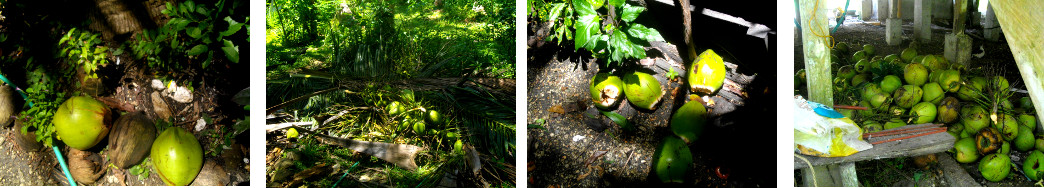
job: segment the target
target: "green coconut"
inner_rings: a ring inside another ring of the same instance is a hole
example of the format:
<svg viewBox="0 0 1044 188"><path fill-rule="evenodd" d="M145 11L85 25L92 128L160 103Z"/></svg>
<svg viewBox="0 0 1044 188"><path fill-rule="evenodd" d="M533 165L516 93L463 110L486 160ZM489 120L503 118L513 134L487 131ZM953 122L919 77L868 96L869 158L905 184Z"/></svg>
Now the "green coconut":
<svg viewBox="0 0 1044 188"><path fill-rule="evenodd" d="M837 50L841 52L847 52L849 50L848 45L844 42L840 42L836 44L833 49Z"/></svg>
<svg viewBox="0 0 1044 188"><path fill-rule="evenodd" d="M1035 141L1034 148L1035 150L1044 152L1044 138L1036 138Z"/></svg>
<svg viewBox="0 0 1044 188"><path fill-rule="evenodd" d="M901 116L907 113L907 109L899 107L900 106L890 106L887 112L889 114L895 116Z"/></svg>
<svg viewBox="0 0 1044 188"><path fill-rule="evenodd" d="M904 61L909 62L913 60L917 55L917 53L916 49L911 48L907 48L901 52L901 59Z"/></svg>
<svg viewBox="0 0 1044 188"><path fill-rule="evenodd" d="M867 121L869 122L864 122L865 124L863 128L867 133L871 133L880 131L885 130L883 126L879 123L872 121Z"/></svg>
<svg viewBox="0 0 1044 188"><path fill-rule="evenodd" d="M950 124L947 130L947 132L951 134L954 137L960 139L960 133L964 132L964 126L958 122L956 123Z"/></svg>
<svg viewBox="0 0 1044 188"><path fill-rule="evenodd" d="M1004 114L999 114L997 119L1001 120L994 124L994 128L996 128L1001 134L1003 138L1007 141L1011 141L1018 135L1019 127L1018 122L1013 116Z"/></svg>
<svg viewBox="0 0 1044 188"><path fill-rule="evenodd" d="M857 73L868 73L869 68L870 64L870 61L866 59L860 59L854 64L854 68Z"/></svg>
<svg viewBox="0 0 1044 188"><path fill-rule="evenodd" d="M994 76L991 81L990 83L992 84L991 86L994 91L1007 91L1009 87L1009 84L1005 77L999 76Z"/></svg>
<svg viewBox="0 0 1044 188"><path fill-rule="evenodd" d="M463 144L461 140L456 140L456 142L454 144L454 148L453 148L454 153L459 154L463 154Z"/></svg>
<svg viewBox="0 0 1044 188"><path fill-rule="evenodd" d="M684 177L691 172L691 166L693 162L692 155L687 145L682 140L672 136L667 136L654 155L655 163L653 166L657 177L664 183L684 183Z"/></svg>
<svg viewBox="0 0 1044 188"><path fill-rule="evenodd" d="M1019 106L1024 109L1028 111L1034 111L1035 107L1033 105L1032 101L1030 97L1022 97L1018 99Z"/></svg>
<svg viewBox="0 0 1044 188"><path fill-rule="evenodd" d="M1036 181L1040 181L1044 175L1044 153L1035 150L1031 152L1024 162L1022 166L1023 171L1030 180Z"/></svg>
<svg viewBox="0 0 1044 188"><path fill-rule="evenodd" d="M87 150L95 145L108 135L111 126L110 109L104 104L90 97L84 96L76 96L67 100L59 106L53 117L52 122L59 138L65 142L70 147L80 150Z"/></svg>
<svg viewBox="0 0 1044 188"><path fill-rule="evenodd" d="M856 71L854 70L853 65L844 65L846 66L842 66L837 70L836 77L842 77L840 78L850 79L856 75Z"/></svg>
<svg viewBox="0 0 1044 188"><path fill-rule="evenodd" d="M299 136L299 132L294 128L290 128L286 131L285 136L288 138L297 138Z"/></svg>
<svg viewBox="0 0 1044 188"><path fill-rule="evenodd" d="M867 57L868 57L865 51L860 50L853 53L852 58L853 61L859 61L868 60ZM859 70L857 64L857 69L855 70Z"/></svg>
<svg viewBox="0 0 1044 188"><path fill-rule="evenodd" d="M884 129L891 129L906 126L907 124L900 119L898 118L893 118L884 124Z"/></svg>
<svg viewBox="0 0 1044 188"><path fill-rule="evenodd" d="M934 55L928 55L924 57L920 63L924 66L929 70L931 71L935 71L947 69L949 68L948 64L944 58L940 56Z"/></svg>
<svg viewBox="0 0 1044 188"><path fill-rule="evenodd" d="M1034 148L1035 140L1034 136L1032 132L1028 127L1022 126L1018 126L1019 128L1018 134L1015 138L1013 142L1016 150L1021 151L1027 151Z"/></svg>
<svg viewBox="0 0 1044 188"><path fill-rule="evenodd" d="M929 123L935 120L937 114L936 110L936 106L928 102L922 102L913 106L910 110L911 119L913 119L912 124L918 124Z"/></svg>
<svg viewBox="0 0 1044 188"><path fill-rule="evenodd" d="M193 181L202 168L203 160L203 151L196 137L191 133L179 127L169 127L158 136L152 146L151 153L152 162L160 177L167 185L182 186L187 185Z"/></svg>
<svg viewBox="0 0 1044 188"><path fill-rule="evenodd" d="M1032 131L1034 131L1037 126L1037 119L1034 115L1025 113L1018 115L1018 118L1019 124L1028 128Z"/></svg>
<svg viewBox="0 0 1044 188"><path fill-rule="evenodd" d="M401 113L405 112L404 107L397 101L392 101L386 108L386 109L388 112L389 116L395 116Z"/></svg>
<svg viewBox="0 0 1044 188"><path fill-rule="evenodd" d="M707 111L701 102L691 101L685 104L674 113L671 120L671 129L674 134L679 136L686 143L690 143L694 142L699 138L706 123L706 115Z"/></svg>
<svg viewBox="0 0 1044 188"><path fill-rule="evenodd" d="M985 86L987 82L984 77L973 77L963 82L962 87L958 88L957 97L964 101L972 101L980 97L979 93L980 93Z"/></svg>
<svg viewBox="0 0 1044 188"><path fill-rule="evenodd" d="M875 83L867 83L862 89L862 95L861 95L863 100L869 100L875 95L881 93L883 93L883 90Z"/></svg>
<svg viewBox="0 0 1044 188"><path fill-rule="evenodd" d="M662 88L659 81L653 76L649 74L636 71L624 77L625 88L624 89L624 93L630 103L642 109L655 110L656 105L661 99L665 92Z"/></svg>
<svg viewBox="0 0 1044 188"><path fill-rule="evenodd" d="M1005 154L1005 155L1010 153L1011 149L1011 144L1010 146L1009 142L1002 142L1001 148L999 149L997 153L1000 154Z"/></svg>
<svg viewBox="0 0 1044 188"><path fill-rule="evenodd" d="M940 103L945 96L945 92L942 89L938 84L939 83L931 82L923 85L922 88L923 93L921 101L925 101L930 102L937 105Z"/></svg>
<svg viewBox="0 0 1044 188"><path fill-rule="evenodd" d="M990 181L997 182L1007 177L1010 171L1010 159L1007 155L995 154L991 154L984 157L980 162L979 166L979 170L984 178Z"/></svg>
<svg viewBox="0 0 1044 188"><path fill-rule="evenodd" d="M833 80L833 89L838 92L843 91L847 88L849 84L847 79L843 77L835 77Z"/></svg>
<svg viewBox="0 0 1044 188"><path fill-rule="evenodd" d="M882 93L877 93L872 96L869 101L872 107L873 107L879 110L886 110L888 109L888 105L891 103L892 99L887 96L889 95Z"/></svg>
<svg viewBox="0 0 1044 188"><path fill-rule="evenodd" d="M946 97L937 107L937 118L939 122L946 123L950 123L955 122L958 118L960 106L959 102L956 98L952 97Z"/></svg>
<svg viewBox="0 0 1044 188"><path fill-rule="evenodd" d="M863 44L863 51L865 51L867 56L873 56L875 54L875 50L873 46L869 44L865 44L864 46Z"/></svg>
<svg viewBox="0 0 1044 188"><path fill-rule="evenodd" d="M868 101L864 100L863 100L861 101L860 101L858 106L867 108L867 110L860 110L859 113L860 116L865 117L871 116L875 114L875 112L873 107Z"/></svg>
<svg viewBox="0 0 1044 188"><path fill-rule="evenodd" d="M870 78L870 74L862 73L864 74L858 74L852 77L852 79L850 79L851 86L860 86L858 85L865 83L869 83L867 82Z"/></svg>
<svg viewBox="0 0 1044 188"><path fill-rule="evenodd" d="M914 63L912 64L907 64L904 68L904 78L907 84L918 86L922 85L927 82L928 71L923 65Z"/></svg>
<svg viewBox="0 0 1044 188"><path fill-rule="evenodd" d="M1002 144L1003 140L1000 134L996 129L991 127L981 129L975 136L976 142L976 147L978 152L983 155L992 153L1000 148Z"/></svg>
<svg viewBox="0 0 1044 188"><path fill-rule="evenodd" d="M894 92L893 99L898 106L905 108L910 108L914 105L920 102L922 98L923 92L919 86L913 85L905 85Z"/></svg>
<svg viewBox="0 0 1044 188"><path fill-rule="evenodd" d="M445 121L441 114L440 114L435 110L427 110L427 112L425 116L425 120L430 124L431 124L436 127L441 127Z"/></svg>
<svg viewBox="0 0 1044 188"><path fill-rule="evenodd" d="M900 59L899 55L895 54L890 54L886 56L885 55L884 60L887 62L891 62L895 60L900 60Z"/></svg>
<svg viewBox="0 0 1044 188"><path fill-rule="evenodd" d="M713 94L722 87L726 74L726 70L722 58L712 50L708 49L700 54L695 62L690 65L688 74L689 74L688 82L692 91L697 93L708 94Z"/></svg>
<svg viewBox="0 0 1044 188"><path fill-rule="evenodd" d="M804 69L799 69L795 74L794 78L795 88L799 88L803 86L806 81L806 74Z"/></svg>
<svg viewBox="0 0 1044 188"><path fill-rule="evenodd" d="M900 78L898 76L892 75L886 75L881 81L879 85L881 89L884 93L892 93L901 86L902 86L902 82Z"/></svg>
<svg viewBox="0 0 1044 188"><path fill-rule="evenodd" d="M961 85L960 78L960 74L958 70L944 70L938 81L939 85L941 86L944 91L952 93L958 91Z"/></svg>
<svg viewBox="0 0 1044 188"><path fill-rule="evenodd" d="M611 75L607 73L597 73L592 79L589 90L592 100L599 109L606 110L615 106L621 101L623 94L623 82L619 77Z"/></svg>
<svg viewBox="0 0 1044 188"><path fill-rule="evenodd" d="M979 155L975 145L975 138L962 138L954 143L954 148L956 152L955 158L958 162L963 163L969 163L974 162L978 159L980 155Z"/></svg>
<svg viewBox="0 0 1044 188"><path fill-rule="evenodd" d="M961 108L961 119L966 128L973 132L977 132L981 129L986 127L990 125L989 119L986 110L979 106L975 105L966 105Z"/></svg>
<svg viewBox="0 0 1044 188"><path fill-rule="evenodd" d="M426 126L424 122L420 121L416 122L412 125L414 132L419 135L424 135L426 132Z"/></svg>

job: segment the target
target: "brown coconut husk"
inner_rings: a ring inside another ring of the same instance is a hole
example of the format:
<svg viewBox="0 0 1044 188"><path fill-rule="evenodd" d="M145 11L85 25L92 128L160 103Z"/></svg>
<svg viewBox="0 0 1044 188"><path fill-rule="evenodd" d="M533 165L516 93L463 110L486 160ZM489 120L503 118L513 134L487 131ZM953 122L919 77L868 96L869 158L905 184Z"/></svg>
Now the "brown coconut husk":
<svg viewBox="0 0 1044 188"><path fill-rule="evenodd" d="M132 112L120 117L114 124L109 137L109 149L106 153L114 166L125 169L138 164L147 156L156 137L156 128L152 120L146 117L143 113L137 112Z"/></svg>

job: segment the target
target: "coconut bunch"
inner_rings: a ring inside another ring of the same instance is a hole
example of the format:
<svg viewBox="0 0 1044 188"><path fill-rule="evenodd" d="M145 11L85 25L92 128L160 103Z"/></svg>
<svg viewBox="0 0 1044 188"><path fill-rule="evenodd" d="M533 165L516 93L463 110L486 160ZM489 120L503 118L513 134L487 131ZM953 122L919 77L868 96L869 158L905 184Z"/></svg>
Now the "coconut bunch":
<svg viewBox="0 0 1044 188"><path fill-rule="evenodd" d="M979 170L988 181L999 181L1008 175L1011 161L1007 154L1013 149L1019 151L1032 151L1030 157L1023 166L1027 176L1036 181L1044 177L1044 140L1034 134L1038 121L1032 112L1033 106L1028 97L1014 99L1008 82L995 67L986 71L970 71L965 67L949 62L940 55L918 54L917 45L913 43L899 54L892 54L882 57L875 54L872 46L864 45L862 49L847 57L847 44L839 43L832 52L836 69L832 70L835 96L839 104L866 107L870 110L839 110L843 115L857 121L864 132L873 132L905 126L911 124L935 123L944 124L949 127L948 132L958 139L952 151L959 162L964 163L979 162ZM985 72L985 75L974 75L970 72ZM800 69L795 76L802 76Z"/></svg>

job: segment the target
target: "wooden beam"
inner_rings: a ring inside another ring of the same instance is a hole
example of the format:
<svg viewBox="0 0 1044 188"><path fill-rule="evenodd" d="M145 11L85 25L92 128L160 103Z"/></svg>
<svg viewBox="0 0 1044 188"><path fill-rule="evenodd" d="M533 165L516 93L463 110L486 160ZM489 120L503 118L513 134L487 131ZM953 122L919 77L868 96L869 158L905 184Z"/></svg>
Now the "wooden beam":
<svg viewBox="0 0 1044 188"><path fill-rule="evenodd" d="M798 12L800 17L802 44L804 55L804 62L807 80L808 100L820 103L829 106L833 106L830 52L829 48L831 44L828 37L830 35L828 27L826 2L822 0L800 0ZM854 165L840 165L817 166L810 169L803 169L802 173L804 177L805 186L857 186ZM846 170L841 168L851 168Z"/></svg>
<svg viewBox="0 0 1044 188"><path fill-rule="evenodd" d="M841 157L827 157L801 156L807 159L813 166L835 164L840 164L871 160L904 157L909 157L944 152L953 147L956 140L953 136L945 132L938 133L891 142L887 142L875 145L872 149L865 150L849 156ZM803 160L795 159L794 164L795 169L801 169L809 167ZM866 141L886 140L890 138L875 139L871 138ZM908 125L912 127L917 125ZM893 129L901 129L902 127Z"/></svg>
<svg viewBox="0 0 1044 188"><path fill-rule="evenodd" d="M1044 117L1044 44L1040 43L1044 40L1044 22L1040 21L1044 19L1044 1L1000 0L992 0L993 8L1015 60L1035 108L1038 118Z"/></svg>

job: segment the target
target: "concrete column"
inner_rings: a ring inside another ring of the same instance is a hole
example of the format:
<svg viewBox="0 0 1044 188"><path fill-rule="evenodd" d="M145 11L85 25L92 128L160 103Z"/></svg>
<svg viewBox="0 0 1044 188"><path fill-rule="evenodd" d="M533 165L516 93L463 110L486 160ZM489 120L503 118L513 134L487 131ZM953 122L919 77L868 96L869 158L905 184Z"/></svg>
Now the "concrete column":
<svg viewBox="0 0 1044 188"><path fill-rule="evenodd" d="M888 12L889 8L888 7L889 1L887 0L877 0L877 18L879 22L886 22L886 21L889 16Z"/></svg>
<svg viewBox="0 0 1044 188"><path fill-rule="evenodd" d="M966 67L971 67L970 62L972 46L972 39L964 33L950 33L945 36L944 52L944 56L948 61L962 65Z"/></svg>
<svg viewBox="0 0 1044 188"><path fill-rule="evenodd" d="M891 46L900 45L902 42L902 22L901 18L898 18L898 6L901 1L897 0L888 0L889 7L886 22L886 43Z"/></svg>
<svg viewBox="0 0 1044 188"><path fill-rule="evenodd" d="M983 25L984 31L984 36L986 40L997 42L1001 36L1002 36L998 21L991 2L988 4Z"/></svg>
<svg viewBox="0 0 1044 188"><path fill-rule="evenodd" d="M888 45L893 46L900 45L902 42L902 20L899 18L890 18L886 20L886 28L885 32L886 35L885 40Z"/></svg>
<svg viewBox="0 0 1044 188"><path fill-rule="evenodd" d="M931 40L931 9L932 7L931 0L915 0L914 7L914 22L913 27L914 39L917 41L921 41L926 44Z"/></svg>
<svg viewBox="0 0 1044 188"><path fill-rule="evenodd" d="M862 0L862 5L861 9L860 18L864 21L870 21L874 13L873 8L873 0Z"/></svg>

